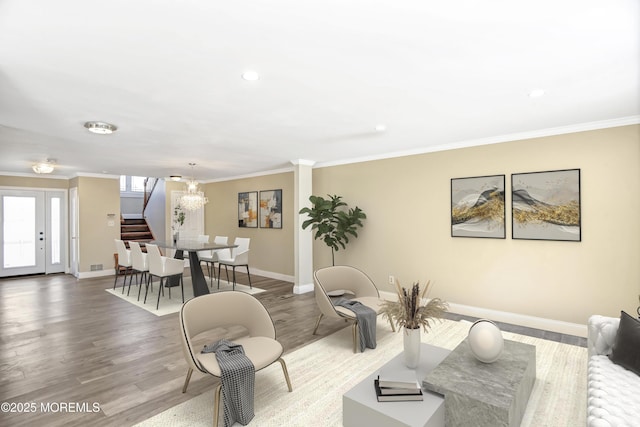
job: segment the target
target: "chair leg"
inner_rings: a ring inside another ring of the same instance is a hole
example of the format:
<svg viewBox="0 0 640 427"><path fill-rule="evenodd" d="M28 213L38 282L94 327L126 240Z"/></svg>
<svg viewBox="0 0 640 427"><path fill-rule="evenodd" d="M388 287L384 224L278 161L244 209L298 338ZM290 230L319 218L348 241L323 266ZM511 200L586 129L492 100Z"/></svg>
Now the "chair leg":
<svg viewBox="0 0 640 427"><path fill-rule="evenodd" d="M318 318L316 322L315 328L314 329L312 335L315 335L319 326L321 320L323 316L323 314L321 313Z"/></svg>
<svg viewBox="0 0 640 427"><path fill-rule="evenodd" d="M218 421L220 409L220 398L222 385L221 384L216 387L214 394L214 418L213 423L214 427L218 427Z"/></svg>
<svg viewBox="0 0 640 427"><path fill-rule="evenodd" d="M236 291L235 290L236 280L236 276L235 272L236 266L234 266L236 265L232 266L232 273L233 281L232 290Z"/></svg>
<svg viewBox="0 0 640 427"><path fill-rule="evenodd" d="M127 296L129 296L130 292L130 289L132 284L132 280L130 280L127 292ZM136 271L135 275L136 279L136 285L138 285L138 276L139 272Z"/></svg>
<svg viewBox="0 0 640 427"><path fill-rule="evenodd" d="M219 264L218 267L217 285L217 286L219 290L220 280L220 274L221 264Z"/></svg>
<svg viewBox="0 0 640 427"><path fill-rule="evenodd" d="M185 380L182 391L182 393L186 393L187 388L191 377L193 372L193 368L189 368Z"/></svg>
<svg viewBox="0 0 640 427"><path fill-rule="evenodd" d="M250 266L246 265L248 277L250 288L252 289L251 279L250 276L249 267Z"/></svg>
<svg viewBox="0 0 640 427"><path fill-rule="evenodd" d="M116 267L114 283L113 290L117 289L116 288L117 283L117 279L119 275L120 267L118 264Z"/></svg>
<svg viewBox="0 0 640 427"><path fill-rule="evenodd" d="M353 345L354 353L358 353L358 348L357 344L358 338L358 325L357 321L355 321L353 327Z"/></svg>
<svg viewBox="0 0 640 427"><path fill-rule="evenodd" d="M158 310L159 306L160 296L160 291L158 293L157 305L156 309ZM161 277L160 280L160 290L163 287L163 277Z"/></svg>
<svg viewBox="0 0 640 427"><path fill-rule="evenodd" d="M292 392L292 388L288 372L287 367L285 361L281 358L277 359L280 363L281 364L289 392Z"/></svg>
<svg viewBox="0 0 640 427"><path fill-rule="evenodd" d="M122 294L124 294L124 290L126 286L127 273L130 272L129 269L129 267L125 268L123 284L122 289ZM131 276L131 274L128 275Z"/></svg>
<svg viewBox="0 0 640 427"><path fill-rule="evenodd" d="M185 301L184 298L184 292L183 279L183 275L180 275L181 295L182 293L182 301L183 305Z"/></svg>
<svg viewBox="0 0 640 427"><path fill-rule="evenodd" d="M149 275L148 280L148 282L146 286L145 293L145 297L143 303L144 304L146 304L147 297L150 286L152 286L152 275Z"/></svg>
<svg viewBox="0 0 640 427"><path fill-rule="evenodd" d="M228 268L228 267L225 263L225 270L227 281L227 283L229 283Z"/></svg>
<svg viewBox="0 0 640 427"><path fill-rule="evenodd" d="M140 283L138 296L137 301L141 300L140 299L143 278L147 277L146 276L146 272L142 272L141 279ZM148 279L147 281L147 287L148 285Z"/></svg>
<svg viewBox="0 0 640 427"><path fill-rule="evenodd" d="M212 288L212 271L213 267L211 263L206 261L205 260L206 267L207 265L207 270L210 282L210 288Z"/></svg>

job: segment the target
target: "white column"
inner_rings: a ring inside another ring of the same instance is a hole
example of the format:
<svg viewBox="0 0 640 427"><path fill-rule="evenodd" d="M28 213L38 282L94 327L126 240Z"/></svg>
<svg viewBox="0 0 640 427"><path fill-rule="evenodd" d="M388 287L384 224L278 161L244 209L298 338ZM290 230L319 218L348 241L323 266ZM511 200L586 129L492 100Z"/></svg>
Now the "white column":
<svg viewBox="0 0 640 427"><path fill-rule="evenodd" d="M306 160L299 159L291 162L294 166L294 239L295 277L293 292L295 294L300 294L313 291L314 287L313 280L313 237L310 226L304 231L301 226L306 216L297 214L304 207L310 207L310 203L309 198L312 194L312 167L315 162Z"/></svg>

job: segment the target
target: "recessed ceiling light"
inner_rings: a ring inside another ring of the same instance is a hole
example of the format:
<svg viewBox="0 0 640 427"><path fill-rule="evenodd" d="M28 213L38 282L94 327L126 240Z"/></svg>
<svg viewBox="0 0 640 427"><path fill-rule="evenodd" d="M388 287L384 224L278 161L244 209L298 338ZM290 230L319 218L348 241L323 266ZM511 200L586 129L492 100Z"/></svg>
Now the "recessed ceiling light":
<svg viewBox="0 0 640 427"><path fill-rule="evenodd" d="M90 132L98 134L110 134L117 130L116 126L105 122L95 121L87 121L84 125Z"/></svg>
<svg viewBox="0 0 640 427"><path fill-rule="evenodd" d="M259 74L256 71L250 70L243 73L242 76L243 79L249 81L255 81L259 79L260 78Z"/></svg>
<svg viewBox="0 0 640 427"><path fill-rule="evenodd" d="M534 89L529 92L529 97L534 98L536 98L541 97L545 95L545 90L543 89Z"/></svg>
<svg viewBox="0 0 640 427"><path fill-rule="evenodd" d="M383 132L387 130L386 125L382 124L378 124L380 125L376 125L375 130L379 132Z"/></svg>

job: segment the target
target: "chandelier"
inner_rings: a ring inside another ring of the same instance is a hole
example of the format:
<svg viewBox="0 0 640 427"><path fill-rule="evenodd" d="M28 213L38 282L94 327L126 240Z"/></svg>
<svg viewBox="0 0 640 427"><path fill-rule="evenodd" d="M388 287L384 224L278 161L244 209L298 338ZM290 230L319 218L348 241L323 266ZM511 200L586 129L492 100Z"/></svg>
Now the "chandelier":
<svg viewBox="0 0 640 427"><path fill-rule="evenodd" d="M198 190L198 183L194 180L193 169L196 163L188 163L191 167L192 171L191 179L186 183L186 192L180 199L180 203L181 207L187 210L191 211L200 209L208 202L208 198L204 196L203 192Z"/></svg>

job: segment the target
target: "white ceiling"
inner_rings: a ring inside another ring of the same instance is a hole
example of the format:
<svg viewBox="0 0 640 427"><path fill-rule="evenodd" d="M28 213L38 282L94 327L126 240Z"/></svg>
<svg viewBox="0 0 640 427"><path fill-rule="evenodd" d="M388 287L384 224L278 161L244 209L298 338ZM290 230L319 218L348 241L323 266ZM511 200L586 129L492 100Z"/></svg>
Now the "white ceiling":
<svg viewBox="0 0 640 427"><path fill-rule="evenodd" d="M578 129L639 121L640 113L640 13L638 0L430 1L336 0L198 0L0 0L0 173L29 174L32 163L53 157L57 163L55 174L63 176L100 173L165 177L173 174L190 175L188 162L196 162L195 175L199 180L214 180L291 167L290 160L307 159L321 164L491 142L552 128ZM82 126L91 119L117 124L119 130L111 135L93 135ZM261 78L253 83L240 77L247 69L259 71ZM547 91L542 98L529 98L528 93L537 87ZM385 124L387 131L376 132L377 124Z"/></svg>

